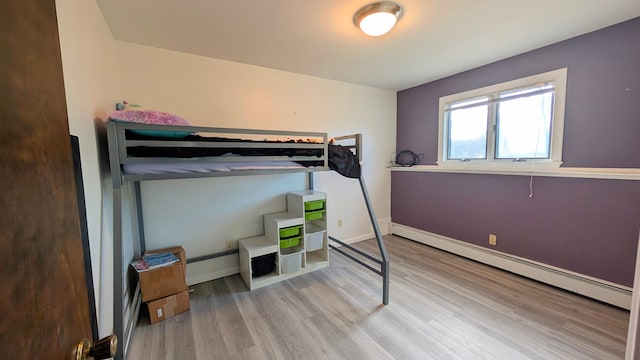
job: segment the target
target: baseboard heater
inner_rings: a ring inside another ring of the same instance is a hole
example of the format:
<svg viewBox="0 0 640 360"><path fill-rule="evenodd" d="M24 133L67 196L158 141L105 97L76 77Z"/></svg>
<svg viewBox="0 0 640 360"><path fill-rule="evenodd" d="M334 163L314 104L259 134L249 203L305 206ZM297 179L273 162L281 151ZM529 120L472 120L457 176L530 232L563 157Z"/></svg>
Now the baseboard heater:
<svg viewBox="0 0 640 360"><path fill-rule="evenodd" d="M396 235L492 266L582 295L616 306L629 310L631 303L632 288L552 266L479 246L407 226L391 222L390 232Z"/></svg>

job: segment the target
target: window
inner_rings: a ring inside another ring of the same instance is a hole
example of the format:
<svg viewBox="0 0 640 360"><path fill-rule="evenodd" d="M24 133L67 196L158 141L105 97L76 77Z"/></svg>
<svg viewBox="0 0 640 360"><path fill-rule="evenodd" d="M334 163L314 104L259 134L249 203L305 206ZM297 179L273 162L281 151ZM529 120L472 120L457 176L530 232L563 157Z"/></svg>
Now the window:
<svg viewBox="0 0 640 360"><path fill-rule="evenodd" d="M558 167L561 163L565 89L566 85L566 68L440 98L440 108L438 165L455 166L522 166L527 163L536 162Z"/></svg>

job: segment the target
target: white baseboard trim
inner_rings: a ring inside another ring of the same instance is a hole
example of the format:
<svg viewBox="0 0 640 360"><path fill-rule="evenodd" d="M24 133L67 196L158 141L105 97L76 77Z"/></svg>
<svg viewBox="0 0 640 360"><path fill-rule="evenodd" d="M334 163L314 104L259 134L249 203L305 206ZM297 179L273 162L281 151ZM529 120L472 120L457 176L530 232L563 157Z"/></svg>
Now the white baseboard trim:
<svg viewBox="0 0 640 360"><path fill-rule="evenodd" d="M480 262L570 291L610 304L626 309L630 309L632 289L628 287L538 262L524 258L515 256L443 236L396 223L391 223L390 233Z"/></svg>
<svg viewBox="0 0 640 360"><path fill-rule="evenodd" d="M388 218L378 219L378 225L382 236L387 235L390 233L390 229L391 227L392 221L391 217L386 217Z"/></svg>
<svg viewBox="0 0 640 360"><path fill-rule="evenodd" d="M375 237L375 235L372 228L371 232L361 235L344 239L339 238L337 239L347 244L351 244L366 240L371 239ZM382 236L386 235L390 233L391 222L391 218L377 219L378 226Z"/></svg>

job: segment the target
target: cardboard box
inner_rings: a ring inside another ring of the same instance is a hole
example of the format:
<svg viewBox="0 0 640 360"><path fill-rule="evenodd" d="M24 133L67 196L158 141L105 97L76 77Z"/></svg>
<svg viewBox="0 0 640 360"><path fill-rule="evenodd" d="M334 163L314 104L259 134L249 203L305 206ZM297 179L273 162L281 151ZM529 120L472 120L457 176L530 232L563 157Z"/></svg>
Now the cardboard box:
<svg viewBox="0 0 640 360"><path fill-rule="evenodd" d="M186 270L187 260L185 251L183 247L181 246L174 246L176 247L171 247L153 250L148 250L143 254L154 254L158 253L171 252L177 256L182 264L183 268L183 271L186 275Z"/></svg>
<svg viewBox="0 0 640 360"><path fill-rule="evenodd" d="M171 265L138 273L139 278L143 302L148 302L154 300L159 299L185 291L187 287L185 280L186 268L186 255L183 248L179 246L170 248L147 251L145 254L164 252L171 251L181 260Z"/></svg>
<svg viewBox="0 0 640 360"><path fill-rule="evenodd" d="M184 291L177 294L171 295L163 298L148 302L147 304L149 312L151 324L170 318L185 311L189 310L189 291Z"/></svg>

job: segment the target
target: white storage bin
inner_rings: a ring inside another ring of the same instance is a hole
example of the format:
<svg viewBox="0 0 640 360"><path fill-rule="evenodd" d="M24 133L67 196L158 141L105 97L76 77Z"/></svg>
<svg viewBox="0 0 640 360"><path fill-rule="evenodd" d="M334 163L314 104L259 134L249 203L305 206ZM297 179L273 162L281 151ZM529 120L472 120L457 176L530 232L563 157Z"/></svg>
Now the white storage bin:
<svg viewBox="0 0 640 360"><path fill-rule="evenodd" d="M306 234L305 237L305 242L306 252L310 252L322 249L323 248L324 236L325 232L315 232L317 233Z"/></svg>
<svg viewBox="0 0 640 360"><path fill-rule="evenodd" d="M298 253L287 254L289 255L281 254L280 257L280 261L281 273L284 274L296 272L301 270L302 264L302 252L296 252Z"/></svg>

